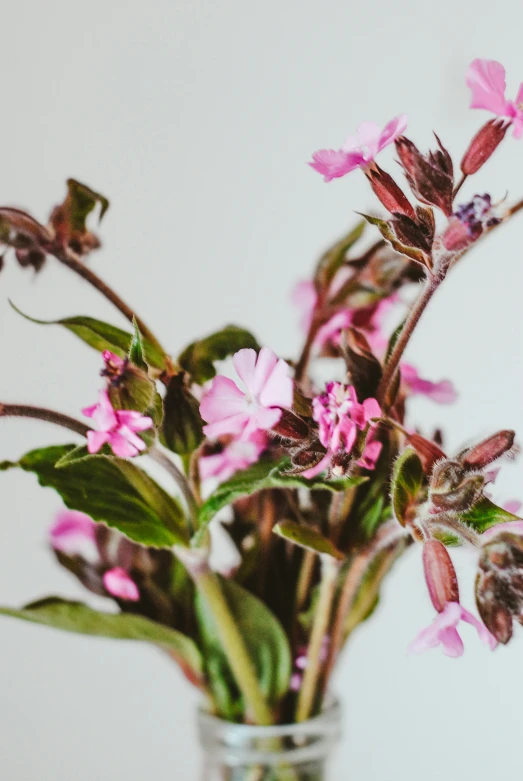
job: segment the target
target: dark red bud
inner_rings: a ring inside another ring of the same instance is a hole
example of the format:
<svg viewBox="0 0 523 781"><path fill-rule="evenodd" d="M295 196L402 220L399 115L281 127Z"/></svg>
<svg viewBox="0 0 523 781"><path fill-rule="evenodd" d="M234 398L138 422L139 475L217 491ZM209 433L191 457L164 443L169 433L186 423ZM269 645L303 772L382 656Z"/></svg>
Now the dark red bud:
<svg viewBox="0 0 523 781"><path fill-rule="evenodd" d="M430 539L423 545L423 562L425 577L430 597L434 607L438 612L442 612L449 602L459 602L459 587L456 573L450 557L444 545L438 540Z"/></svg>
<svg viewBox="0 0 523 781"><path fill-rule="evenodd" d="M485 481L481 475L474 475L463 481L459 487L454 490L446 492L431 491L430 496L432 508L439 512L451 511L464 512L472 508L481 496Z"/></svg>
<svg viewBox="0 0 523 781"><path fill-rule="evenodd" d="M465 176L469 176L477 172L491 156L503 139L510 124L507 120L499 118L489 120L476 134L472 140L461 162L461 170Z"/></svg>
<svg viewBox="0 0 523 781"><path fill-rule="evenodd" d="M460 458L460 462L465 469L472 470L479 470L484 468L502 456L514 446L515 432L511 430L502 430L475 446L466 451L464 455Z"/></svg>
<svg viewBox="0 0 523 781"><path fill-rule="evenodd" d="M272 433L276 434L281 437L295 442L299 442L310 437L310 431L308 425L299 417L292 412L287 410L283 410L282 415L278 423L271 429Z"/></svg>
<svg viewBox="0 0 523 781"><path fill-rule="evenodd" d="M373 190L386 209L392 213L396 212L402 214L406 215L415 221L416 217L415 211L403 192L390 175L375 163L365 172Z"/></svg>
<svg viewBox="0 0 523 781"><path fill-rule="evenodd" d="M445 458L445 453L433 442L426 439L418 434L414 433L408 437L408 441L414 448L418 454L422 462L424 471L427 475L430 473L435 463Z"/></svg>

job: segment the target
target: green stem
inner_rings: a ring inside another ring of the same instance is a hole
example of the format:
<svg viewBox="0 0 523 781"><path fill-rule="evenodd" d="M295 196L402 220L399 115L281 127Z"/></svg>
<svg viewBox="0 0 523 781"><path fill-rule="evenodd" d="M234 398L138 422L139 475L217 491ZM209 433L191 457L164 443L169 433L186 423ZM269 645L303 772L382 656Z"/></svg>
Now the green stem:
<svg viewBox="0 0 523 781"><path fill-rule="evenodd" d="M237 684L256 723L262 726L267 726L273 723L273 717L270 709L260 689L256 673L242 636L235 622L223 593L217 576L206 567L192 574L199 591L213 616L221 641L226 656Z"/></svg>
<svg viewBox="0 0 523 781"><path fill-rule="evenodd" d="M169 473L176 483L182 494L186 503L190 518L190 535L194 534L198 527L198 505L187 479L183 473L168 456L156 446L152 446L148 452L149 457L165 469Z"/></svg>
<svg viewBox="0 0 523 781"><path fill-rule="evenodd" d="M328 629L336 587L336 582L340 564L330 557L322 556L322 574L320 584L320 590L308 648L307 661L298 700L296 712L296 722L306 721L311 715L314 705L315 697L321 672L322 652L325 637Z"/></svg>
<svg viewBox="0 0 523 781"><path fill-rule="evenodd" d="M115 291L104 282L70 250L67 249L53 256L58 260L58 261L76 273L95 288L115 306L131 323L135 320L141 334L150 342L163 350L158 340L142 319L137 316L133 309L126 304Z"/></svg>
<svg viewBox="0 0 523 781"><path fill-rule="evenodd" d="M62 413L44 408L28 405L8 404L0 403L0 417L20 417L40 420L66 428L85 437L89 428L84 423Z"/></svg>

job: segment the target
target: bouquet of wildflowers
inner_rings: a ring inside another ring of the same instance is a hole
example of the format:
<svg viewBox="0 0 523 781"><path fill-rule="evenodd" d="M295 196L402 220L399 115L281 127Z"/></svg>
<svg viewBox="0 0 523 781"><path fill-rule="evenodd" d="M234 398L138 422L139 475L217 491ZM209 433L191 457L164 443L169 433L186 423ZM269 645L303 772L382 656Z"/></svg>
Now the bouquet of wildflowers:
<svg viewBox="0 0 523 781"><path fill-rule="evenodd" d="M375 609L383 579L410 545L418 549L435 618L412 640L414 653L440 645L449 657L463 654L459 623L470 623L490 650L511 640L514 620L523 623L523 524L513 503L499 508L488 496L500 459L515 452L513 431L502 430L456 453L447 453L442 432L409 427L407 408L413 394L424 394L440 404L454 401L452 382L424 380L404 357L409 340L432 296L471 248L522 209L480 194L457 199L465 180L479 172L510 130L515 138L523 136L523 84L514 102L505 97L505 71L497 61L475 60L466 73L474 107L495 114L476 132L457 169L439 137L426 155L405 134L406 116L396 117L383 128L364 122L339 150L316 151L310 166L328 181L361 168L383 209L380 216L366 215L319 259L312 278L295 289L305 331L304 347L297 359L281 358L242 327L231 325L192 343L174 358L140 317L86 263L100 241L86 225L95 208L103 217L109 201L86 186L69 179L66 200L53 210L47 226L15 208L0 208L0 239L22 265L39 273L47 262L58 262L101 291L131 323L127 330L81 315L52 321L100 353L101 385L98 398L76 418L24 403L0 403L0 415L39 419L67 430L64 444L34 450L1 465L2 470L22 469L59 494L65 504L50 532L50 543L58 562L82 582L86 589L109 600L107 612L59 597L42 598L20 609L2 608L3 614L76 633L150 642L169 654L192 684L204 692L210 711L226 720L264 725L304 721L321 711L333 669L349 636ZM461 599L449 549L457 545L471 546L479 554L474 611L471 594ZM380 150L394 143L405 183L401 185L375 162ZM320 379L322 364L333 369L326 386Z"/></svg>

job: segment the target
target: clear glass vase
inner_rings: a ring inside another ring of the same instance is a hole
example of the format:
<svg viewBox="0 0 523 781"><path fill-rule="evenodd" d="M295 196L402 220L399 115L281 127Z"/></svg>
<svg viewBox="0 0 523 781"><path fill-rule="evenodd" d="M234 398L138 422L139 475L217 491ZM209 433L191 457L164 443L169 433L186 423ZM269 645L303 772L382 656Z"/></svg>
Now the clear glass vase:
<svg viewBox="0 0 523 781"><path fill-rule="evenodd" d="M205 756L202 781L326 781L326 766L327 760L339 738L341 718L339 704L333 701L319 716L302 723L264 727L237 724L225 721L200 711L199 716L199 733Z"/></svg>

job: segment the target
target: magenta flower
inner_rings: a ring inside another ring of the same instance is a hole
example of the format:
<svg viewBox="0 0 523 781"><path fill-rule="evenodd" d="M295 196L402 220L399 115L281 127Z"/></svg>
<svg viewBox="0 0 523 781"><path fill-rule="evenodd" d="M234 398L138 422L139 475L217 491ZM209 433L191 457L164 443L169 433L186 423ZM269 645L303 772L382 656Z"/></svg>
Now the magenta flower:
<svg viewBox="0 0 523 781"><path fill-rule="evenodd" d="M200 476L203 480L214 476L221 482L227 480L236 472L256 463L267 445L267 439L264 431L254 430L250 435L232 439L220 452L201 457L199 461Z"/></svg>
<svg viewBox="0 0 523 781"><path fill-rule="evenodd" d="M105 443L109 444L115 455L124 458L136 456L140 452L146 449L146 443L135 433L150 429L153 425L153 420L137 411L131 410L114 410L106 390L102 390L99 394L99 399L97 404L81 410L86 417L92 418L97 427L97 431L87 431L87 446L89 454L97 453Z"/></svg>
<svg viewBox="0 0 523 781"><path fill-rule="evenodd" d="M435 383L420 377L415 367L409 364L401 364L401 377L404 385L411 395L423 395L440 404L449 404L455 402L457 398L457 393L451 381L445 380Z"/></svg>
<svg viewBox="0 0 523 781"><path fill-rule="evenodd" d="M257 355L255 350L246 348L239 351L233 357L234 367L247 390L241 391L233 380L221 375L215 377L209 390L204 396L200 405L201 416L208 423L203 430L207 437L214 438L226 434L250 436L253 431L270 429L280 420L283 408L291 408L293 401L293 382L289 375L289 367L286 362L278 358L269 348L263 347Z"/></svg>
<svg viewBox="0 0 523 781"><path fill-rule="evenodd" d="M500 117L507 117L513 124L513 135L517 140L523 136L523 82L520 86L515 101L507 100L505 96L506 85L505 80L505 68L498 62L493 60L475 59L468 68L465 81L472 92L471 108L485 109Z"/></svg>
<svg viewBox="0 0 523 781"><path fill-rule="evenodd" d="M114 567L103 574L103 583L109 594L119 599L127 601L138 601L140 597L139 591L137 586L126 571L121 567Z"/></svg>
<svg viewBox="0 0 523 781"><path fill-rule="evenodd" d="M77 556L93 564L98 563L100 558L95 536L95 522L88 516L81 512L70 510L62 510L57 516L56 521L50 530L50 540L52 548L68 556Z"/></svg>
<svg viewBox="0 0 523 781"><path fill-rule="evenodd" d="M360 124L357 131L357 137L349 136L339 150L327 149L319 150L313 154L313 161L308 163L310 167L324 176L324 181L328 182L335 178L341 177L358 168L366 168L381 150L393 142L404 133L407 123L407 115L400 115L392 120L381 130L379 126L373 123L365 122Z"/></svg>
<svg viewBox="0 0 523 781"><path fill-rule="evenodd" d="M340 452L350 453L356 442L358 431L365 429L372 419L381 415L381 410L377 401L373 398L366 399L361 405L358 401L354 386L347 386L337 382L331 382L326 385L326 392L314 398L312 403L314 420L318 423L318 437L321 443L327 450L325 457L316 465L306 470L302 473L304 477L312 478L328 467L333 455ZM368 442L359 464L367 468L374 468L377 459L381 450L381 444L374 440L370 432L367 438Z"/></svg>
<svg viewBox="0 0 523 781"><path fill-rule="evenodd" d="M481 621L456 602L449 602L442 612L438 614L430 626L422 630L410 645L408 650L412 653L420 653L441 644L444 655L455 658L462 656L465 647L457 630L460 620L470 624L477 630L480 640L492 650L496 647L497 641Z"/></svg>

